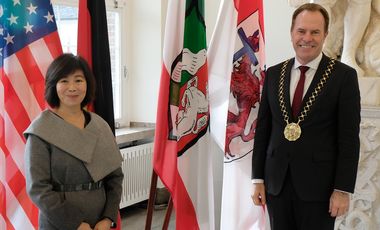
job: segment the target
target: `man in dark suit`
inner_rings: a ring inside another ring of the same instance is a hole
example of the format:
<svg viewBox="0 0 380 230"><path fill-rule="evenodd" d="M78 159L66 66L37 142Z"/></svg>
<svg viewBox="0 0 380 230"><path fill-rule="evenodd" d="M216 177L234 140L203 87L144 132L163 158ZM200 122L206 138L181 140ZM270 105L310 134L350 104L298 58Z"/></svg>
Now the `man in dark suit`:
<svg viewBox="0 0 380 230"><path fill-rule="evenodd" d="M325 56L322 52L322 47L328 32L329 18L328 14L324 8L317 4L308 3L299 7L293 14L291 29L291 37L296 57L272 67L268 68L262 94L256 130L252 163L252 177L253 181L252 198L255 205L267 205L272 230L288 230L334 229L335 217L345 214L349 207L349 195L354 192L359 155L360 95L356 71L352 68L338 61Z"/></svg>

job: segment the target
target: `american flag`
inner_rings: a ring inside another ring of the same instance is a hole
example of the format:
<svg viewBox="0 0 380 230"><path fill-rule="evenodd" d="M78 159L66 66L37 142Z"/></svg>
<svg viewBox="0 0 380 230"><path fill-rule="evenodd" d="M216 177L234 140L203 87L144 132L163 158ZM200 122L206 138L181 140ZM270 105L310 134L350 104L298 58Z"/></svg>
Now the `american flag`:
<svg viewBox="0 0 380 230"><path fill-rule="evenodd" d="M24 152L25 140L22 134L31 122L46 106L44 99L44 76L48 66L55 57L62 53L62 49L60 43L51 2L50 0L0 0L0 79L0 200L0 229L38 229L38 210L32 203L28 197L25 188L24 159Z"/></svg>

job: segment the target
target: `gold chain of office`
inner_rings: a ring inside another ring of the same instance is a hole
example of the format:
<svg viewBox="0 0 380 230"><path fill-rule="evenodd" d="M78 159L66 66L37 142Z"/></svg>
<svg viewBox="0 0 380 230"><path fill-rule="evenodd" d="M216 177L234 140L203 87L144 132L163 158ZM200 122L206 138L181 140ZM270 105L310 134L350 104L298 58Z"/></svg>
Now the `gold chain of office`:
<svg viewBox="0 0 380 230"><path fill-rule="evenodd" d="M284 130L284 135L287 140L292 141L296 141L301 135L301 128L299 124L303 121L306 117L317 97L320 93L325 84L329 78L334 67L336 59L330 59L326 69L322 77L303 108L302 112L300 114L297 119L298 119L297 123L289 123L289 117L288 113L286 109L284 97L284 90L285 74L287 65L290 59L285 61L281 69L281 73L279 81L279 88L278 93L279 97L279 101L282 114L286 123L286 126Z"/></svg>

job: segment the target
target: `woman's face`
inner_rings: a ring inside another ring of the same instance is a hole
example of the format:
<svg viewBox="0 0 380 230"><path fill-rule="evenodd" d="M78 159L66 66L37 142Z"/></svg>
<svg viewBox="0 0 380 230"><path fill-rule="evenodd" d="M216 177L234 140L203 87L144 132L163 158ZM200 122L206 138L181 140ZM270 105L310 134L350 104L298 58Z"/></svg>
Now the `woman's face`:
<svg viewBox="0 0 380 230"><path fill-rule="evenodd" d="M58 96L60 101L60 106L58 107L75 108L81 108L81 103L85 97L86 95L87 85L85 77L82 70L76 70L76 71L63 78L58 81L56 87Z"/></svg>

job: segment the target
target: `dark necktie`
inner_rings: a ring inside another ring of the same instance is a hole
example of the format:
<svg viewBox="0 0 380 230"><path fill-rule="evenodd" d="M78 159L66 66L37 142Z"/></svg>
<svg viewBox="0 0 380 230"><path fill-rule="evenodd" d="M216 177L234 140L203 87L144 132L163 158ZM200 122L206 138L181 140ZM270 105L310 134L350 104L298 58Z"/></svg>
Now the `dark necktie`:
<svg viewBox="0 0 380 230"><path fill-rule="evenodd" d="M300 66L299 68L301 73L300 76L300 78L296 87L296 88L293 99L292 105L292 109L293 117L296 118L299 112L301 105L303 96L303 92L305 80L305 74L309 67L305 66Z"/></svg>

